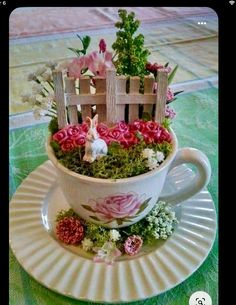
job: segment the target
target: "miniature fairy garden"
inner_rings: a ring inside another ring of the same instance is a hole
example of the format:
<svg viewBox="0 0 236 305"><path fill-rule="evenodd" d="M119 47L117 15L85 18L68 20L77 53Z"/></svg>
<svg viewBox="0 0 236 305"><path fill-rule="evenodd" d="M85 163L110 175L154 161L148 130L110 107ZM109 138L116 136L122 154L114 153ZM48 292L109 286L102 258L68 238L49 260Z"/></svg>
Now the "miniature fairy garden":
<svg viewBox="0 0 236 305"><path fill-rule="evenodd" d="M140 24L133 13L128 13L124 10L119 10L120 21L116 23L117 31L116 40L112 45L114 53L108 51L104 38L99 41L98 51L87 53L90 43L90 36L82 37L78 35L81 45L80 49L69 48L77 55L73 60L59 65L51 62L30 75L28 79L33 82L33 94L23 95L23 102L28 102L33 106L35 117L47 116L52 117L48 127L51 134L50 144L58 161L65 167L78 174L90 177L104 179L120 179L134 177L158 169L172 151L172 140L170 125L176 113L169 106L180 92L173 93L169 86L174 77L178 67L171 69L168 64L148 63L149 50L144 47L144 36L136 33ZM83 116L81 110L77 107L78 123L70 122L70 116L66 113L68 123L61 127L58 123L57 103L54 93L53 71L63 69L68 77L72 77L77 80L76 92L80 92L80 79L84 76L89 76L90 88L96 88L96 77L106 77L107 68L115 68L117 75L127 76L126 88L128 92L130 84L130 77L139 76L140 80L139 94L145 93L145 76L153 76L154 80L152 90L154 94L158 92L158 71L164 71L168 76L168 85L166 99L165 112L162 122L157 122L154 118L155 106L147 113L143 105L139 105L138 117L130 122L127 120L129 113L124 107L124 118L111 125L101 120L96 111L96 106L91 108L91 116ZM113 229L82 219L73 209L59 211L56 218L56 228L55 233L59 240L68 245L76 245L89 252L94 253L94 261L98 262L103 261L111 265L115 258L123 254L132 256L138 253L144 244L149 244L158 239L167 239L173 232L177 219L170 206L164 202L158 201L146 217L126 227ZM105 198L102 202L97 202L98 211L108 221L108 215L116 214L117 223L126 215L132 216L142 212L148 203L148 199L142 203L135 193L130 192L125 198L118 193ZM85 209L95 212L92 206L84 205ZM108 211L106 203L112 203L112 209Z"/></svg>

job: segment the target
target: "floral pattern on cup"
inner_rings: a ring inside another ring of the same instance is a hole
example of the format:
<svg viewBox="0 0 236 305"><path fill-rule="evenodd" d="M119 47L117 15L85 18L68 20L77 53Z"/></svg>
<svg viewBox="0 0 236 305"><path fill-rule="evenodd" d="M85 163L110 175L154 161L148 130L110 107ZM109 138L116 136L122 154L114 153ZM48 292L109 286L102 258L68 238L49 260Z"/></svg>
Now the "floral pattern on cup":
<svg viewBox="0 0 236 305"><path fill-rule="evenodd" d="M82 205L83 208L94 213L88 217L94 220L109 223L113 221L116 221L118 225L122 225L124 221L125 222L132 222L132 219L138 216L142 212L146 209L148 203L151 199L151 197L145 200L145 194L140 195L133 192L126 193L128 194L119 193L103 198L98 198L94 201L93 199L89 200L88 205Z"/></svg>

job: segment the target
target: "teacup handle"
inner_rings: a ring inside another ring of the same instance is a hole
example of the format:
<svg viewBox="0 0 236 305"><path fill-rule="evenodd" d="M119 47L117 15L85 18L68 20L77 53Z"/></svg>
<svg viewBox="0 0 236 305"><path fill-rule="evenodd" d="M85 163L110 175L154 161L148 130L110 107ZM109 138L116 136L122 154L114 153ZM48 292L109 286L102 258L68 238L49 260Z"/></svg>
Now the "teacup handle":
<svg viewBox="0 0 236 305"><path fill-rule="evenodd" d="M172 163L170 167L168 172L175 167L182 164L186 163L190 163L196 166L197 171L195 176L191 183L187 185L181 189L174 192L168 195L159 197L159 200L165 201L171 204L177 204L188 199L196 194L204 188L208 183L210 179L211 175L211 166L208 158L204 153L197 149L186 147L188 148L183 148L178 151L175 158Z"/></svg>

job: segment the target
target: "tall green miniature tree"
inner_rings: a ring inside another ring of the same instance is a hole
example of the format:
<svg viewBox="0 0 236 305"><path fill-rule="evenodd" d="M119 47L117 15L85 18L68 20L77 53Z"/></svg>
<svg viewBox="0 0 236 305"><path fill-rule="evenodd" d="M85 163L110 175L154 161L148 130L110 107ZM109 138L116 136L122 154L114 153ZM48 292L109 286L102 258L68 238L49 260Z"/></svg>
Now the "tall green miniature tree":
<svg viewBox="0 0 236 305"><path fill-rule="evenodd" d="M140 24L139 20L135 19L135 14L136 13L132 12L128 14L126 10L120 9L118 13L121 20L114 25L119 29L116 34L117 39L112 46L115 52L114 60L113 61L116 68L118 74L126 75L131 76L140 76L142 80L142 78L148 73L145 68L147 61L148 55L150 54L149 50L144 47L144 37L141 33L135 36Z"/></svg>

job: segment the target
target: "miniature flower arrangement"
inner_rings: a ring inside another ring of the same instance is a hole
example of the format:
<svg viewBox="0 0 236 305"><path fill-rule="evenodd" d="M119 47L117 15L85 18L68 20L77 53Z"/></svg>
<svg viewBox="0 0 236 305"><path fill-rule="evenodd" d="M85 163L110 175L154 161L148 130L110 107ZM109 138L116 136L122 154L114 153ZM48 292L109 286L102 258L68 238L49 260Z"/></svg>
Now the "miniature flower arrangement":
<svg viewBox="0 0 236 305"><path fill-rule="evenodd" d="M123 255L134 256L141 250L143 245L151 244L157 240L166 240L173 232L175 226L178 222L174 212L171 209L165 202L159 201L145 218L138 222L130 226L119 229L110 229L82 220L72 209L59 211L56 220L56 235L59 240L66 244L81 247L85 251L94 254L93 260L96 262L104 262L110 266L119 256Z"/></svg>
<svg viewBox="0 0 236 305"><path fill-rule="evenodd" d="M131 125L124 122L120 122L110 129L103 123L98 124L97 129L100 139L103 139L107 145L108 149L107 155L90 163L83 161L83 157L85 153L86 136L89 129L87 122L73 126L69 125L55 133L52 138L51 144L55 152L56 157L64 166L73 171L80 174L98 178L110 178L115 179L131 177L142 174L150 170L156 169L165 159L172 149L171 142L171 136L167 129L155 122L151 121L136 120Z"/></svg>
<svg viewBox="0 0 236 305"><path fill-rule="evenodd" d="M27 103L32 106L35 119L39 119L44 116L48 116L52 118L48 129L53 133L58 129L56 122L57 113L56 112L56 103L54 95L54 86L53 82L52 71L56 69L65 69L68 76L80 79L81 76L86 75L91 78L91 87L94 87L94 76L105 76L106 68L115 67L118 75L136 76L140 76L143 85L143 76L152 74L156 80L153 86L153 92L157 92L157 77L158 71L165 69L168 74L168 86L173 80L178 68L178 64L172 69L168 63L164 64L150 63L148 60L149 50L144 47L144 37L141 33L135 36L140 24L140 20L135 19L135 15L132 11L129 15L126 10L119 9L118 13L121 20L114 25L119 29L116 34L117 38L112 46L114 53L107 51L106 42L102 38L99 43L99 51L94 51L87 54L91 39L88 35L83 37L77 35L82 45L82 49L68 48L78 56L71 61L67 61L60 64L51 61L28 76L28 81L33 82L32 93L26 93L22 95L22 99L23 103ZM176 100L176 96L183 91L174 92L168 87L166 99L166 124L169 125L176 114L174 110L169 107L169 104ZM152 120L151 116L144 112L142 116L144 120ZM79 120L81 123L81 114L78 110ZM142 85L139 92L144 90ZM79 86L76 88L79 90Z"/></svg>
<svg viewBox="0 0 236 305"><path fill-rule="evenodd" d="M77 84L76 91L80 92L80 78L85 75L90 78L90 87L96 87L96 76L105 77L107 68L115 67L117 75L124 75L128 77L127 90L129 86L129 77L140 76L140 93L144 93L144 77L151 74L154 78L152 92L156 93L158 89L157 76L159 71L165 71L168 76L168 85L172 82L178 66L172 70L167 63L163 65L148 62L149 49L144 48L144 38L142 34L134 36L140 24L133 13L127 14L126 10L119 10L120 21L114 25L118 28L116 41L112 46L114 53L107 51L106 42L102 38L99 43L99 50L86 54L90 44L90 36L81 37L77 35L82 45L81 49L69 48L78 56L71 61L62 64L50 63L29 76L29 81L34 81L33 94L23 95L23 101L32 105L36 119L45 116L52 117L48 127L51 134L50 144L57 161L71 172L89 177L115 181L134 177L157 170L173 151L173 141L170 129L171 120L176 116L175 111L168 106L180 92L173 93L169 87L167 88L165 112L165 118L162 123L154 121L152 113L147 113L140 107L142 114L142 118L137 118L130 123L125 120L121 120L110 126L103 122L98 122L96 107L92 108L92 118L86 116L86 120L82 120L81 110L77 108L78 116L78 124L70 123L59 129L58 122L57 104L54 94L54 86L52 74L55 69L63 69L68 76L76 78ZM172 234L177 221L175 214L165 202L152 203L153 209L147 214L146 209L150 200L155 198L143 198L134 192L117 192L111 195L95 199L82 204L82 208L90 212L90 216L82 217L73 209L59 212L56 221L56 234L59 240L70 245L80 245L84 250L95 254L94 261L98 262L103 261L111 265L115 258L123 254L134 256L146 244L158 239L165 239ZM126 222L125 228L110 229L103 226L113 221L119 226ZM134 220L145 211L145 215L139 221Z"/></svg>

